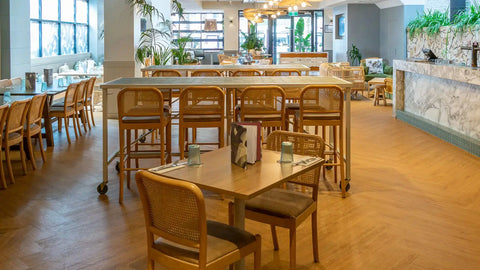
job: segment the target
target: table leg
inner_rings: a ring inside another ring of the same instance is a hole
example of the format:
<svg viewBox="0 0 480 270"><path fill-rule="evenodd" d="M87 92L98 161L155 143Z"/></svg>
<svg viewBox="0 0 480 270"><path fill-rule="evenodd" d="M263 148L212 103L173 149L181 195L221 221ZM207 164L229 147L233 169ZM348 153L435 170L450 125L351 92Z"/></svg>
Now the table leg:
<svg viewBox="0 0 480 270"><path fill-rule="evenodd" d="M234 201L234 226L237 228L244 230L245 226L245 200L243 199L235 198ZM245 262L243 258L235 263L235 269L240 270L246 269L245 268Z"/></svg>
<svg viewBox="0 0 480 270"><path fill-rule="evenodd" d="M345 109L346 117L345 121L346 131L345 129L346 151L345 163L346 171L346 179L341 179L342 187L342 189L345 189L347 184L351 179L351 88L346 88L346 104ZM345 198L345 194L341 194L344 196Z"/></svg>
<svg viewBox="0 0 480 270"><path fill-rule="evenodd" d="M103 127L102 126L103 134L103 181L104 183L108 182L108 128L108 93L106 88L102 89L102 117L103 117L102 121Z"/></svg>
<svg viewBox="0 0 480 270"><path fill-rule="evenodd" d="M52 147L54 146L53 133L52 126L52 122L50 118L49 112L51 101L52 103L53 96L48 96L47 94L47 99L44 106L43 111L43 116L45 132L45 136L47 144L48 147Z"/></svg>

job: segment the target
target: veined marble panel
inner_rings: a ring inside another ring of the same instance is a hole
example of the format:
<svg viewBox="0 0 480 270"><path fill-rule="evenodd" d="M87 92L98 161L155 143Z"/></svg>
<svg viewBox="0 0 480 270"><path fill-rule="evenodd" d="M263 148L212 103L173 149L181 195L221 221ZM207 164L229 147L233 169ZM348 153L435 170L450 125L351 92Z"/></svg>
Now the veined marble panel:
<svg viewBox="0 0 480 270"><path fill-rule="evenodd" d="M459 132L469 137L480 140L480 86L472 84L415 73L405 72L405 105L404 110Z"/></svg>

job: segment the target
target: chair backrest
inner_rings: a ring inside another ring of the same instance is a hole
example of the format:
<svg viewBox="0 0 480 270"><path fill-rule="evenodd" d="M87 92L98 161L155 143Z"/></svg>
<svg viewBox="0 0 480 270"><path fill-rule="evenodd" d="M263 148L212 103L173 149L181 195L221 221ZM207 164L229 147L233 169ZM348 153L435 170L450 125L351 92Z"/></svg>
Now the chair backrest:
<svg viewBox="0 0 480 270"><path fill-rule="evenodd" d="M181 73L177 70L156 70L152 73L152 77L182 77Z"/></svg>
<svg viewBox="0 0 480 270"><path fill-rule="evenodd" d="M282 131L277 130L271 133L267 138L267 149L280 152L281 150L282 142L288 141L293 143L293 153L296 154L323 158L325 146L324 141L320 136L296 132ZM318 193L318 186L320 175L320 167L314 170L311 170L289 181L293 183L311 187L313 188L312 197L316 200Z"/></svg>
<svg viewBox="0 0 480 270"><path fill-rule="evenodd" d="M284 116L285 104L285 92L281 87L277 86L252 86L244 89L241 95L241 102L240 100L241 108L241 118L243 122L244 116L251 114L272 115L270 116L279 115Z"/></svg>
<svg viewBox="0 0 480 270"><path fill-rule="evenodd" d="M184 115L220 115L223 123L224 111L224 106L225 95L222 89L218 87L213 86L199 87L190 87L186 88L182 91L180 95L179 101L180 119Z"/></svg>
<svg viewBox="0 0 480 270"><path fill-rule="evenodd" d="M78 103L84 103L87 90L87 86L88 80L83 80L78 83L79 85L77 89L76 98L75 96L76 101L76 105L78 105Z"/></svg>
<svg viewBox="0 0 480 270"><path fill-rule="evenodd" d="M2 79L4 80L0 80L0 87L7 87L12 86L12 82L8 79Z"/></svg>
<svg viewBox="0 0 480 270"><path fill-rule="evenodd" d="M68 107L74 107L76 99L76 96L77 90L80 86L79 87L79 83L73 83L68 86L65 94L64 103L64 108L66 111Z"/></svg>
<svg viewBox="0 0 480 270"><path fill-rule="evenodd" d="M207 229L205 203L203 195L201 191L195 184L183 181L167 178L144 171L138 171L135 177L143 207L146 226L147 228L147 241L149 246L153 246L153 235L157 235L169 241L186 246L199 249L199 262L205 262L206 258L206 249Z"/></svg>
<svg viewBox="0 0 480 270"><path fill-rule="evenodd" d="M191 76L194 77L218 77L222 76L221 72L217 70L199 70L191 73Z"/></svg>
<svg viewBox="0 0 480 270"><path fill-rule="evenodd" d="M149 87L133 87L129 88L124 88L119 92L117 97L118 113L119 122L122 123L122 119L125 117L136 117L141 116L145 117L156 116L160 116L160 120L163 124L164 119L163 106L163 95L161 91L155 88Z"/></svg>
<svg viewBox="0 0 480 270"><path fill-rule="evenodd" d="M259 70L253 69L246 69L242 70L238 70L234 71L232 75L233 77L242 76L261 76L262 74Z"/></svg>
<svg viewBox="0 0 480 270"><path fill-rule="evenodd" d="M43 114L43 110L47 96L46 93L42 93L42 94L32 97L30 105L27 111L27 129L33 124L41 125L41 122Z"/></svg>
<svg viewBox="0 0 480 270"><path fill-rule="evenodd" d="M357 66L351 66L347 67L343 67L343 73L342 78L346 80L351 82L358 81L363 81L365 80L364 69L363 67Z"/></svg>
<svg viewBox="0 0 480 270"><path fill-rule="evenodd" d="M6 134L17 132L23 135L24 126L26 119L26 115L29 104L31 101L31 99L25 99L27 100L16 101L11 104L7 114L6 121L6 125L5 130Z"/></svg>
<svg viewBox="0 0 480 270"><path fill-rule="evenodd" d="M342 89L340 87L333 85L311 85L306 87L301 91L300 98L300 117L302 118L304 114L316 113L325 114L332 114L332 116L339 116L342 120L343 110L343 102L344 102Z"/></svg>
<svg viewBox="0 0 480 270"><path fill-rule="evenodd" d="M301 72L299 70L295 69L277 69L272 72L271 76L301 76Z"/></svg>
<svg viewBox="0 0 480 270"><path fill-rule="evenodd" d="M389 77L388 77L386 78L385 79L385 91L388 93L393 94L393 78Z"/></svg>
<svg viewBox="0 0 480 270"><path fill-rule="evenodd" d="M5 104L0 106L0 130L4 131L3 130L5 124L6 118L8 112L9 106L8 104ZM2 140L3 136L3 132L0 132L0 143Z"/></svg>
<svg viewBox="0 0 480 270"><path fill-rule="evenodd" d="M226 58L226 55L224 54L219 54L217 55L219 62L219 64L223 62Z"/></svg>
<svg viewBox="0 0 480 270"><path fill-rule="evenodd" d="M16 78L11 78L10 80L13 86L14 85L21 85L22 79L21 77L14 77Z"/></svg>
<svg viewBox="0 0 480 270"><path fill-rule="evenodd" d="M91 77L87 82L87 87L85 97L85 103L88 100L92 100L93 98L93 93L96 80L96 77Z"/></svg>
<svg viewBox="0 0 480 270"><path fill-rule="evenodd" d="M335 76L339 78L342 78L343 76L343 67L331 66L327 68L327 76Z"/></svg>

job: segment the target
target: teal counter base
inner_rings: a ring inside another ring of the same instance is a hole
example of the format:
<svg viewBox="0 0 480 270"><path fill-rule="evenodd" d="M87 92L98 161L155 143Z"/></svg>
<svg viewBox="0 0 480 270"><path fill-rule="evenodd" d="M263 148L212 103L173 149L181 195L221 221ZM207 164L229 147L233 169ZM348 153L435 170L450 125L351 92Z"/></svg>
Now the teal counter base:
<svg viewBox="0 0 480 270"><path fill-rule="evenodd" d="M480 158L480 141L473 139L462 134L458 132L439 125L433 122L404 111L397 110L396 115L397 119L401 120L418 128L433 135L458 147Z"/></svg>

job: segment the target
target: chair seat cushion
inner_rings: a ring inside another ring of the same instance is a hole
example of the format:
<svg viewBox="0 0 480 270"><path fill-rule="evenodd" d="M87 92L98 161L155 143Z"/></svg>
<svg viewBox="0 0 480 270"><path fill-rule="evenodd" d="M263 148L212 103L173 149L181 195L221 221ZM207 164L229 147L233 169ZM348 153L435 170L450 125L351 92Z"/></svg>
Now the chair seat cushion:
<svg viewBox="0 0 480 270"><path fill-rule="evenodd" d="M258 212L269 215L285 218L294 218L298 216L314 202L311 196L295 191L278 188L274 188L255 197L247 201L245 206L247 210Z"/></svg>
<svg viewBox="0 0 480 270"><path fill-rule="evenodd" d="M210 122L221 121L221 115L183 115L183 121L186 122Z"/></svg>
<svg viewBox="0 0 480 270"><path fill-rule="evenodd" d="M37 133L41 132L41 126L37 124L31 124L29 128L30 129L30 133L33 134L39 134Z"/></svg>
<svg viewBox="0 0 480 270"><path fill-rule="evenodd" d="M292 110L299 110L300 106L299 103L286 103L285 106L286 109L289 110L287 109Z"/></svg>
<svg viewBox="0 0 480 270"><path fill-rule="evenodd" d="M64 110L64 107L50 107L50 113L61 112L65 111ZM72 107L68 107L67 109L67 113L71 111L74 111L74 108Z"/></svg>
<svg viewBox="0 0 480 270"><path fill-rule="evenodd" d="M220 222L212 221L207 221L207 263L213 261L226 254L248 245L256 240L255 236L247 232ZM154 243L153 248L167 255L186 261L193 263L198 263L199 253L197 249L186 247L169 241L159 237Z"/></svg>

